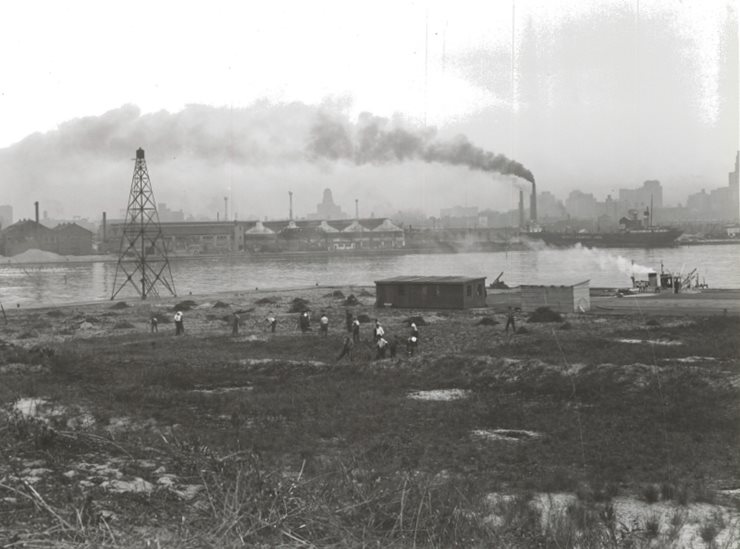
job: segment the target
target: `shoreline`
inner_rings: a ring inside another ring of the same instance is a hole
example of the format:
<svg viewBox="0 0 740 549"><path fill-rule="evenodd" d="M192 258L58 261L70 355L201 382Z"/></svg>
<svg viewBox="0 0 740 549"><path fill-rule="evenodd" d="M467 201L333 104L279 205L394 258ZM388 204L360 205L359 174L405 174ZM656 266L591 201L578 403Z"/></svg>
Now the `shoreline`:
<svg viewBox="0 0 740 549"><path fill-rule="evenodd" d="M170 255L169 261L190 261L222 259L228 261L238 259L242 260L279 259L299 259L314 257L336 258L349 257L373 257L436 254L480 253L481 254L531 250L529 245L518 243L513 244L481 242L471 246L456 248L456 243L450 242L447 246L428 248L405 248L331 251L327 250L303 250L268 252L237 252L206 254ZM14 261L13 256L0 258L0 267L55 266L71 264L102 263L116 263L119 257L109 254L91 255L81 256L61 256L57 259L37 261ZM713 240L709 241L693 241L679 242L672 246L644 249L656 249L688 247L711 245L740 245L740 240ZM620 249L609 247L594 247L588 249L607 250ZM553 247L553 249L569 250L569 247Z"/></svg>

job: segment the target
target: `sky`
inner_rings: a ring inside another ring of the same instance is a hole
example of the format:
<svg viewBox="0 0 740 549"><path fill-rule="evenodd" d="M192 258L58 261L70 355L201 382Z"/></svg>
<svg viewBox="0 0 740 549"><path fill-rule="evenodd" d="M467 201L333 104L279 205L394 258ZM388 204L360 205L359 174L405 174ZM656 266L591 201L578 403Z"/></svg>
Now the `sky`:
<svg viewBox="0 0 740 549"><path fill-rule="evenodd" d="M518 0L474 2L228 2L72 2L28 1L4 6L0 35L0 202L14 205L17 217L30 216L35 198L54 217L98 217L103 209L115 217L126 203L136 147L145 147L156 198L172 208L214 217L228 195L232 214L243 218L286 216L288 190L294 190L297 216L312 212L327 186L347 212L359 197L363 214L387 215L398 209L420 209L431 215L455 204L503 210L515 207L521 179L416 156L358 162L355 156L310 155L317 126L329 120L347 134L352 145L368 125L407 132L430 142L448 143L463 136L478 148L506 156L534 174L540 191L548 190L563 199L576 188L601 198L653 178L663 182L665 203L684 202L687 194L726 185L738 145L738 76L737 3L731 0Z"/></svg>

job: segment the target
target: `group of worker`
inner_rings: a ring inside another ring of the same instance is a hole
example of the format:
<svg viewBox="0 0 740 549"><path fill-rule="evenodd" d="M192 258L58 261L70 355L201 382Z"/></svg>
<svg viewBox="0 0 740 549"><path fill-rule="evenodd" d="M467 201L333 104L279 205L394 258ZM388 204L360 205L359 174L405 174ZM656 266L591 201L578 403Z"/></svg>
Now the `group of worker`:
<svg viewBox="0 0 740 549"><path fill-rule="evenodd" d="M394 337L387 336L386 332L379 320L375 318L375 323L373 329L373 343L376 353L376 360L384 359L389 354L390 358L396 358L400 339L398 336ZM337 362L346 356L352 361L353 348L360 342L360 321L348 311L347 314L347 331L351 333L352 337L345 337L343 348L337 358ZM410 336L406 340L406 351L408 356L414 355L417 351L420 337L418 327L414 321L410 325Z"/></svg>
<svg viewBox="0 0 740 549"><path fill-rule="evenodd" d="M388 353L391 358L396 358L400 337L387 337L384 329L379 320L375 319L373 331L373 344L376 350L376 359L384 359ZM352 350L360 341L360 320L347 309L345 320L345 327L350 336L345 337L342 351L338 357L337 362L348 355L352 360ZM406 341L406 352L408 356L413 356L417 351L419 345L420 335L416 323L412 321L410 325L410 334ZM174 314L175 335L184 335L184 314L179 310ZM310 316L307 310L300 314L298 324L301 332L305 333L310 330ZM329 319L326 312L322 311L319 321L319 333L327 338L329 329ZM514 310L510 306L508 309L505 330L507 334L510 326L516 334ZM232 327L232 336L238 336L240 320L239 314L235 311L232 315L231 323ZM268 328L274 334L277 324L277 320L274 314L270 313L266 319ZM158 316L152 315L150 323L150 329L152 333L158 332Z"/></svg>

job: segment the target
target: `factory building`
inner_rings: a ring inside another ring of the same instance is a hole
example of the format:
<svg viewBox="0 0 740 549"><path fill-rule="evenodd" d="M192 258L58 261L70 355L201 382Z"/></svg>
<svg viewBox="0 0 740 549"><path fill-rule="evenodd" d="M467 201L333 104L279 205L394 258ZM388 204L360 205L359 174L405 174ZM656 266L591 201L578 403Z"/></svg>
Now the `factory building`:
<svg viewBox="0 0 740 549"><path fill-rule="evenodd" d="M331 251L387 249L404 248L405 242L403 230L384 217L354 220L312 220L197 222L160 223L168 251L180 255L297 251ZM115 251L120 241L123 228L123 222L108 223L104 232L104 249Z"/></svg>

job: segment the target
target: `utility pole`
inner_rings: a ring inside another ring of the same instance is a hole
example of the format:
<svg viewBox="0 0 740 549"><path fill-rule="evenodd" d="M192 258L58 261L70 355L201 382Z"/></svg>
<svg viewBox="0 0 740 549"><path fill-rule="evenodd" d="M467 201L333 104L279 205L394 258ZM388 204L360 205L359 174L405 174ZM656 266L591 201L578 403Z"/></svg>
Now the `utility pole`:
<svg viewBox="0 0 740 549"><path fill-rule="evenodd" d="M129 282L143 300L152 294L158 296L157 283L165 287L172 295L176 295L175 288L167 255L166 243L161 228L151 185L146 165L144 150L140 147L136 152L135 164L126 216L122 233L111 299L112 301Z"/></svg>

